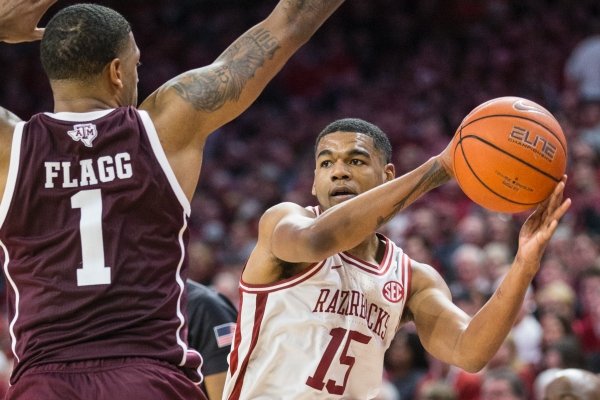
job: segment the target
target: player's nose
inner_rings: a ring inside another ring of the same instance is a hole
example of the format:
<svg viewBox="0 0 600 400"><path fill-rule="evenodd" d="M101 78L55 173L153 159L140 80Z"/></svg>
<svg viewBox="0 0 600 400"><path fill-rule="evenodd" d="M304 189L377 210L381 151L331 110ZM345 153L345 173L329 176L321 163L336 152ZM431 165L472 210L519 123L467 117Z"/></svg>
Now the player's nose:
<svg viewBox="0 0 600 400"><path fill-rule="evenodd" d="M342 179L349 179L351 175L347 164L341 160L337 160L334 164L331 170L331 177L332 181L334 181Z"/></svg>

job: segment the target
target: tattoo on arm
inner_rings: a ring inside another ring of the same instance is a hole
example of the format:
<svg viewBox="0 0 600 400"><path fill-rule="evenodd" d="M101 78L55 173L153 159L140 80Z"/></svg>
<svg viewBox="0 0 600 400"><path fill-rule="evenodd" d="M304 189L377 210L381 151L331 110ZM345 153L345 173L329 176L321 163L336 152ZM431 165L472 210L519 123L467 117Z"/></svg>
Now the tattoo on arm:
<svg viewBox="0 0 600 400"><path fill-rule="evenodd" d="M238 101L246 85L255 75L257 70L264 65L265 61L272 59L274 54L280 47L277 39L267 30L260 28L255 28L244 34L231 45L225 51L215 62L222 65L216 68L201 69L190 71L172 86L182 98L197 110L209 112L215 111L229 101Z"/></svg>
<svg viewBox="0 0 600 400"><path fill-rule="evenodd" d="M190 71L177 80L172 86L177 92L179 96L189 103L197 110L211 112L220 109L227 101L238 101L247 84L255 75L257 71L281 49L281 44L274 33L261 27L254 27L237 39L217 60L218 67L211 67ZM288 22L287 27L296 33L295 37L307 39L334 10L341 4L344 0L286 0L281 2L281 8Z"/></svg>
<svg viewBox="0 0 600 400"><path fill-rule="evenodd" d="M446 182L450 179L450 176L439 162L435 161L432 166L421 178L417 183L409 192L409 193L397 202L393 210L389 215L380 217L377 226L379 227L386 223L401 210L407 206L409 199L419 196L437 187Z"/></svg>

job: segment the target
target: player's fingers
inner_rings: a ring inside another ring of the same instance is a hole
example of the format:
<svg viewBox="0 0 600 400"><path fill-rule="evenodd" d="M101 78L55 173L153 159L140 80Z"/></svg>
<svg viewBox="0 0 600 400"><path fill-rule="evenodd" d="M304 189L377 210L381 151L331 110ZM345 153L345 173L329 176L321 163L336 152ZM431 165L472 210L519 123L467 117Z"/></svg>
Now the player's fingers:
<svg viewBox="0 0 600 400"><path fill-rule="evenodd" d="M566 183L566 175L556 187L553 193L550 204L549 209L552 214L563 205L564 201L563 202L564 196L564 191Z"/></svg>
<svg viewBox="0 0 600 400"><path fill-rule="evenodd" d="M35 28L32 37L32 41L34 41L41 40L43 36L45 29L43 28Z"/></svg>
<svg viewBox="0 0 600 400"><path fill-rule="evenodd" d="M548 221L548 218L553 218L553 214L556 209L559 208L562 203L563 199L563 194L565 186L565 182L564 177L556 186L553 191L551 195L546 199L545 204L546 210L545 208L544 219Z"/></svg>
<svg viewBox="0 0 600 400"><path fill-rule="evenodd" d="M553 213L551 218L555 221L559 221L565 214L569 208L571 204L571 199L567 197L561 204Z"/></svg>

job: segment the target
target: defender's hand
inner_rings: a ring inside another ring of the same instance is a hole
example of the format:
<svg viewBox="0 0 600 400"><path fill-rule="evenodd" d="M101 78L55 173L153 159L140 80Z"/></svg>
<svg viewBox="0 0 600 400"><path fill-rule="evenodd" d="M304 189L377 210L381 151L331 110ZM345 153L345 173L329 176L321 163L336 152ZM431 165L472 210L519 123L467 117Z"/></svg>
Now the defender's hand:
<svg viewBox="0 0 600 400"><path fill-rule="evenodd" d="M0 40L9 43L15 43L36 41L41 39L43 35L44 29L36 27L44 14L57 0L2 0L0 3Z"/></svg>

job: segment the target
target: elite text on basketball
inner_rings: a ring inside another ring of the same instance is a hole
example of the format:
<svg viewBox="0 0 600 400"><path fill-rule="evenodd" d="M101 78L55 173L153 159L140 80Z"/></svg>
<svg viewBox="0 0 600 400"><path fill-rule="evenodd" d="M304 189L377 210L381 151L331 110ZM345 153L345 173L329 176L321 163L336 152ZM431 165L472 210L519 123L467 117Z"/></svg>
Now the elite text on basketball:
<svg viewBox="0 0 600 400"><path fill-rule="evenodd" d="M532 135L529 130L516 126L514 126L509 136L509 141L513 142L526 147L530 148L535 152L539 154L544 158L550 161L553 160L557 150L556 146L543 137L538 135Z"/></svg>

